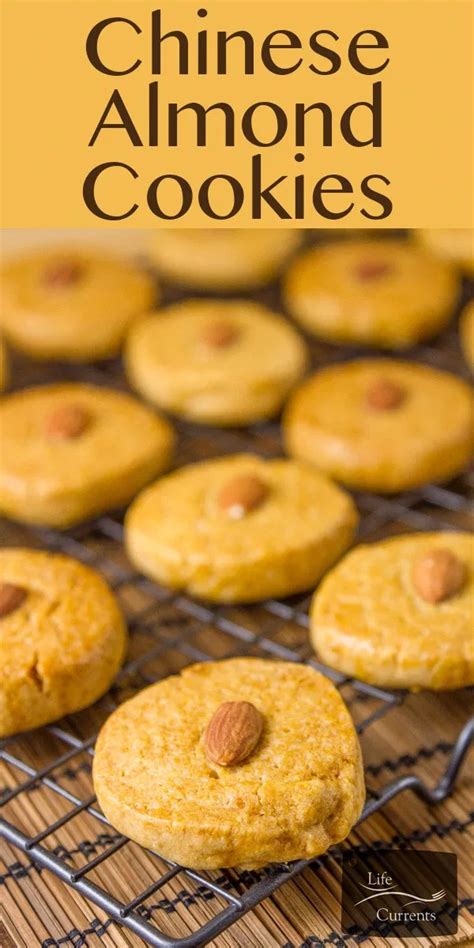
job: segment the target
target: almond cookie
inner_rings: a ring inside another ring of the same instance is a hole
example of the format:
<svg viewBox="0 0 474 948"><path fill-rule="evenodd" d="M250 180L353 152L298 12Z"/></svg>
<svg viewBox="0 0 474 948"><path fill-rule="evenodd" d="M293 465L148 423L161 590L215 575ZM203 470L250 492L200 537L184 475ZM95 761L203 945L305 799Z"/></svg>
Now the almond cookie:
<svg viewBox="0 0 474 948"><path fill-rule="evenodd" d="M271 280L300 243L302 235L297 230L195 229L157 231L153 236L149 253L151 260L166 279L194 289L217 291L247 290L262 286Z"/></svg>
<svg viewBox="0 0 474 948"><path fill-rule="evenodd" d="M0 737L37 727L84 708L94 702L108 689L124 659L126 647L126 631L124 621L116 601L106 582L92 569L68 557L29 549L5 548L0 551Z"/></svg>
<svg viewBox="0 0 474 948"><path fill-rule="evenodd" d="M145 574L174 589L184 589L199 597L223 603L252 602L275 596L285 596L310 588L349 545L357 524L357 514L352 499L322 475L305 465L282 459L267 461L251 455L235 455L186 466L161 480L143 492L132 505L126 516L126 544L131 560Z"/></svg>
<svg viewBox="0 0 474 948"><path fill-rule="evenodd" d="M454 689L474 683L474 640L472 623L473 613L474 574L473 541L468 534L448 532L406 535L355 548L325 577L314 597L311 613L311 636L315 649L322 661L347 675L384 687Z"/></svg>
<svg viewBox="0 0 474 948"><path fill-rule="evenodd" d="M150 276L135 266L118 257L107 256L100 250L88 250L77 247L68 250L60 248L31 252L8 262L3 269L0 286L0 324L12 345L33 358L88 361L114 356L119 352L125 334L133 320L148 310L156 300L156 289Z"/></svg>
<svg viewBox="0 0 474 948"><path fill-rule="evenodd" d="M0 468L0 511L7 516L30 523L64 527L126 503L148 482L168 466L173 448L173 433L170 425L130 396L114 390L82 384L58 384L27 389L3 398L0 403L0 429L2 433L2 454Z"/></svg>
<svg viewBox="0 0 474 948"><path fill-rule="evenodd" d="M442 258L450 261L457 265L461 271L467 274L474 274L474 232L469 229L425 229L417 232L419 239L431 250Z"/></svg>
<svg viewBox="0 0 474 948"><path fill-rule="evenodd" d="M459 328L460 332L461 344L465 359L469 366L474 372L474 301L470 301L465 307L461 315Z"/></svg>
<svg viewBox="0 0 474 948"><path fill-rule="evenodd" d="M470 387L457 377L421 364L384 359L362 359L323 368L297 390L290 400L283 421L285 443L290 454L311 463L351 488L386 493L402 491L430 482L445 481L462 471L469 461L474 441L473 411L474 403Z"/></svg>
<svg viewBox="0 0 474 948"><path fill-rule="evenodd" d="M284 293L288 310L300 323L317 336L330 342L349 343L393 349L403 349L435 334L449 322L458 297L457 277L450 265L423 249L398 239L375 240L369 238L334 242L312 248L296 260L286 277Z"/></svg>
<svg viewBox="0 0 474 948"><path fill-rule="evenodd" d="M106 722L98 738L93 768L94 787L103 812L118 830L167 859L192 868L257 867L273 862L315 857L345 838L361 814L364 798L364 780L359 743L347 708L331 681L308 666L253 658L241 658L195 665L148 688L119 707Z"/></svg>
<svg viewBox="0 0 474 948"><path fill-rule="evenodd" d="M128 338L126 353L126 367L130 382L145 398L163 408L194 421L217 425L244 425L270 417L277 412L290 389L303 374L309 360L306 346L294 329L281 317L256 303L244 301L187 300L141 321L134 326Z"/></svg>

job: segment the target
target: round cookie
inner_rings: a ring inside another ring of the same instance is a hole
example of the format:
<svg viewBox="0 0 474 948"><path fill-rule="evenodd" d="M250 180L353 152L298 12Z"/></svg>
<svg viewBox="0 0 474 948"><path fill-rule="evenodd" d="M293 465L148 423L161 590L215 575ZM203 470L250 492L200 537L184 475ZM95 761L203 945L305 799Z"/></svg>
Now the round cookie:
<svg viewBox="0 0 474 948"><path fill-rule="evenodd" d="M8 383L8 359L5 344L1 336L0 337L0 392L4 390Z"/></svg>
<svg viewBox="0 0 474 948"><path fill-rule="evenodd" d="M126 369L131 384L148 400L176 414L198 422L219 425L244 425L270 417L278 411L284 399L297 380L304 374L309 358L304 342L286 320L261 305L247 301L188 300L177 304L136 324L128 337L126 353Z"/></svg>
<svg viewBox="0 0 474 948"><path fill-rule="evenodd" d="M423 244L442 258L450 261L457 265L461 271L467 274L474 274L474 231L469 229L425 229L416 232Z"/></svg>
<svg viewBox="0 0 474 948"><path fill-rule="evenodd" d="M320 659L343 673L383 687L447 689L457 688L474 683L474 638L472 632L472 607L474 588L473 538L463 533L447 532L406 535L355 548L325 577L315 594L311 612L311 639Z"/></svg>
<svg viewBox="0 0 474 948"><path fill-rule="evenodd" d="M7 516L29 523L65 527L128 502L142 487L169 465L174 439L170 425L130 396L114 390L74 383L30 388L5 397L0 401L0 429L2 433L2 454L0 468L0 511Z"/></svg>
<svg viewBox="0 0 474 948"><path fill-rule="evenodd" d="M4 548L0 553L0 737L37 727L89 706L108 689L124 659L126 647L126 631L124 621L116 601L106 582L94 571L79 562L68 557L30 549Z"/></svg>
<svg viewBox="0 0 474 948"><path fill-rule="evenodd" d="M457 377L421 364L385 359L362 359L326 367L316 373L297 390L290 400L283 419L285 444L290 455L311 463L351 488L384 493L391 493L410 489L428 482L441 482L455 476L468 464L473 444L473 398L469 386Z"/></svg>
<svg viewBox="0 0 474 948"><path fill-rule="evenodd" d="M251 658L241 658L195 665L144 690L117 709L107 721L98 737L93 768L94 787L102 810L115 828L169 860L194 868L211 869L239 866L253 868L272 862L315 857L345 838L360 815L364 799L364 781L359 744L350 715L332 682L308 666ZM222 765L209 756L209 725L225 703L227 743L242 740L244 726L249 724L249 704L264 727L253 750L239 762Z"/></svg>
<svg viewBox="0 0 474 948"><path fill-rule="evenodd" d="M296 259L285 279L284 294L288 311L309 331L329 342L363 345L393 349L405 349L441 330L449 322L457 300L458 288L456 275L449 265L427 251L408 242L394 238L379 240L361 238L330 243L312 248Z"/></svg>
<svg viewBox="0 0 474 948"><path fill-rule="evenodd" d="M251 455L236 455L187 466L157 482L139 496L128 511L125 526L125 541L131 561L147 575L173 589L184 589L201 598L225 603L248 602L289 595L310 588L349 545L357 524L357 513L351 498L322 475L305 465L281 459L267 461Z"/></svg>
<svg viewBox="0 0 474 948"><path fill-rule="evenodd" d="M474 371L474 301L470 301L466 306L461 314L459 327L460 333L461 344L464 356L470 368Z"/></svg>
<svg viewBox="0 0 474 948"><path fill-rule="evenodd" d="M163 277L187 287L207 291L228 291L253 289L264 285L274 277L301 242L301 233L296 230L209 229L169 230L154 232L150 245L149 256Z"/></svg>
<svg viewBox="0 0 474 948"><path fill-rule="evenodd" d="M119 257L107 256L102 250L75 248L49 248L41 252L34 251L7 262L3 269L0 285L0 323L11 345L34 358L86 361L111 357L118 353L126 333L133 320L148 310L156 301L156 290L153 279L142 270Z"/></svg>

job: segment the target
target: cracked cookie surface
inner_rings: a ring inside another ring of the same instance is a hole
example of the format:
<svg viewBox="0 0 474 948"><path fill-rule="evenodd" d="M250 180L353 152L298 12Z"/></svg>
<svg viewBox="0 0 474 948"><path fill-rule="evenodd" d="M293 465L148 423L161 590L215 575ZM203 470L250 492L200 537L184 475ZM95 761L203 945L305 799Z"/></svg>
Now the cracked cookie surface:
<svg viewBox="0 0 474 948"><path fill-rule="evenodd" d="M148 688L124 704L109 718L98 737L93 772L95 789L103 811L117 829L169 859L194 868L207 869L237 866L256 867L272 862L314 857L346 837L361 813L364 797L364 782L359 742L349 713L333 683L309 666L252 658L241 658L195 665ZM208 763L203 737L208 723L222 702L245 701L252 703L265 718L261 742L244 762L230 766Z"/></svg>
<svg viewBox="0 0 474 948"><path fill-rule="evenodd" d="M474 641L472 631L474 576L473 540L468 533L442 532L400 536L354 549L325 577L314 596L311 612L311 638L317 654L323 662L344 673L380 686L441 689L459 688L474 683ZM465 576L461 590L442 601L428 601L421 596L415 584L413 571L420 558L441 550L453 554L462 565Z"/></svg>
<svg viewBox="0 0 474 948"><path fill-rule="evenodd" d="M3 595L3 612L0 616L0 737L40 726L90 705L108 689L124 658L126 646L126 631L123 618L114 596L105 581L93 570L72 558L36 550L17 548L0 549L0 590L21 591L16 597Z"/></svg>

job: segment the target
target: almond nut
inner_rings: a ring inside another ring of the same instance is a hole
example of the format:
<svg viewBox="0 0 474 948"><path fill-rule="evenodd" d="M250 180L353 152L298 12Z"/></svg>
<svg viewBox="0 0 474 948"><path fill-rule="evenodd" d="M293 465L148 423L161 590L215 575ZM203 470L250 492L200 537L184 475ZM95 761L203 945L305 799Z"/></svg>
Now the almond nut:
<svg viewBox="0 0 474 948"><path fill-rule="evenodd" d="M0 619L8 615L19 607L27 596L27 591L21 587L10 583L0 583Z"/></svg>
<svg viewBox="0 0 474 948"><path fill-rule="evenodd" d="M253 704L245 701L226 702L220 705L209 722L204 735L204 743L206 756L211 761L222 766L231 766L242 762L250 755L257 745L261 737L263 726L263 716Z"/></svg>
<svg viewBox="0 0 474 948"><path fill-rule="evenodd" d="M387 261L373 259L372 261L368 259L360 262L357 266L355 272L358 279L363 282L367 282L382 278L391 272L393 268L391 264Z"/></svg>
<svg viewBox="0 0 474 948"><path fill-rule="evenodd" d="M374 382L367 392L366 399L369 407L378 411L388 411L396 409L402 404L406 397L406 393L402 386L392 380L381 378Z"/></svg>
<svg viewBox="0 0 474 948"><path fill-rule="evenodd" d="M228 482L221 489L218 496L218 505L231 519L241 519L248 513L260 506L268 496L269 490L266 484L256 476L250 474L239 476Z"/></svg>
<svg viewBox="0 0 474 948"><path fill-rule="evenodd" d="M419 595L427 602L434 604L441 602L453 596L460 591L465 582L466 574L465 564L454 554L449 549L436 549L424 554L415 561L412 576L414 586Z"/></svg>
<svg viewBox="0 0 474 948"><path fill-rule="evenodd" d="M235 325L228 321L221 320L211 323L206 326L203 334L203 338L206 344L214 348L227 348L235 342L239 335L239 330Z"/></svg>
<svg viewBox="0 0 474 948"><path fill-rule="evenodd" d="M75 439L83 433L90 423L90 416L86 409L76 404L70 403L61 405L51 413L46 422L46 432L48 437L52 439L63 440Z"/></svg>
<svg viewBox="0 0 474 948"><path fill-rule="evenodd" d="M48 266L43 275L43 283L47 288L58 289L66 288L76 283L80 279L83 268L80 262L76 260L68 260L64 259L55 262Z"/></svg>

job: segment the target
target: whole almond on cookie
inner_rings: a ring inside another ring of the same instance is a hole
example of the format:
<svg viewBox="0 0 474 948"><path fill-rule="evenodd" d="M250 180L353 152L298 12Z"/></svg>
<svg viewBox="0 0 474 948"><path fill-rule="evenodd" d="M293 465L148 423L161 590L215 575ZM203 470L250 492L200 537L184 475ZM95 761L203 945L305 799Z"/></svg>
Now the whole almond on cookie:
<svg viewBox="0 0 474 948"><path fill-rule="evenodd" d="M217 348L226 348L234 343L238 337L239 331L235 325L229 321L220 320L209 324L205 329L203 335L203 339L210 347Z"/></svg>
<svg viewBox="0 0 474 948"><path fill-rule="evenodd" d="M360 262L356 268L355 272L358 279L363 282L368 282L382 278L392 272L393 268L391 264L387 261L377 260L370 260L369 259Z"/></svg>
<svg viewBox="0 0 474 948"><path fill-rule="evenodd" d="M464 584L466 572L464 563L448 549L436 549L425 554L415 561L412 578L414 586L421 598L430 603L436 604L450 598L460 591Z"/></svg>
<svg viewBox="0 0 474 948"><path fill-rule="evenodd" d="M245 701L226 702L220 705L209 722L204 735L204 745L207 758L214 763L224 766L231 766L242 762L250 755L257 745L261 737L263 726L263 716L253 704Z"/></svg>
<svg viewBox="0 0 474 948"><path fill-rule="evenodd" d="M82 267L79 261L63 259L51 264L45 271L43 277L43 283L47 288L56 289L61 289L66 288L76 283L80 278L82 271Z"/></svg>
<svg viewBox="0 0 474 948"><path fill-rule="evenodd" d="M231 519L241 519L248 513L259 507L267 498L269 491L268 486L255 475L239 475L224 485L218 496L218 505Z"/></svg>
<svg viewBox="0 0 474 948"><path fill-rule="evenodd" d="M0 583L0 619L8 615L18 608L23 602L27 595L26 590L19 586L8 583Z"/></svg>
<svg viewBox="0 0 474 948"><path fill-rule="evenodd" d="M396 409L401 405L405 398L405 389L397 383L388 379L381 378L375 381L369 389L366 397L369 407L378 411L384 411Z"/></svg>
<svg viewBox="0 0 474 948"><path fill-rule="evenodd" d="M90 416L86 409L77 404L69 403L65 403L52 412L49 416L46 423L46 432L48 437L52 439L63 440L75 439L81 435L86 429L90 422Z"/></svg>

